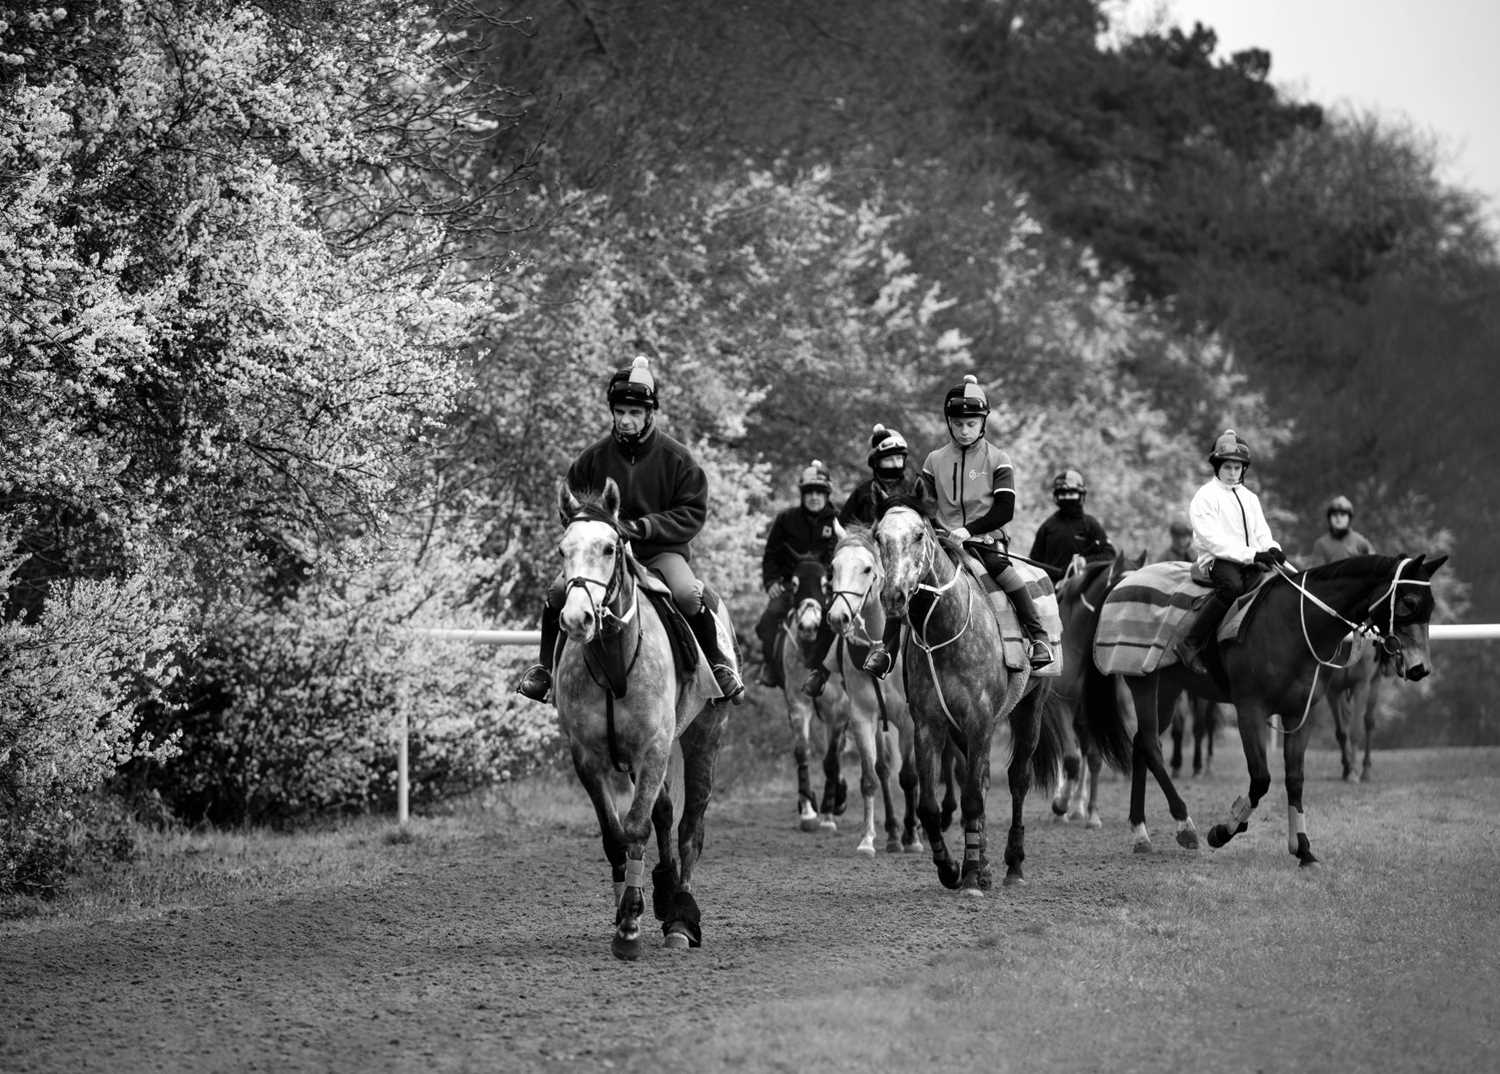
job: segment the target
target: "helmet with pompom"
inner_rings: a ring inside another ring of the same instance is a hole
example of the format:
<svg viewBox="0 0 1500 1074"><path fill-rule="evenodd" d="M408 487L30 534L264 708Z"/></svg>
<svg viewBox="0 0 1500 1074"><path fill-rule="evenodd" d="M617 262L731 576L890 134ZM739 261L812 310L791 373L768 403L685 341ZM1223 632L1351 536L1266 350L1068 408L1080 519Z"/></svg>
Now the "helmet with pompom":
<svg viewBox="0 0 1500 1074"><path fill-rule="evenodd" d="M878 423L873 426L870 442L870 450L867 456L867 463L874 470L903 468L909 451L907 442L900 432Z"/></svg>
<svg viewBox="0 0 1500 1074"><path fill-rule="evenodd" d="M810 491L831 494L832 489L830 473L824 463L818 459L813 459L808 466L802 470L799 483L799 491L805 493Z"/></svg>
<svg viewBox="0 0 1500 1074"><path fill-rule="evenodd" d="M1207 459L1216 473L1221 465L1226 462L1239 462L1247 469L1251 466L1251 455L1249 446L1233 429L1225 431L1216 439Z"/></svg>
<svg viewBox="0 0 1500 1074"><path fill-rule="evenodd" d="M625 405L638 405L653 410L658 408L657 386L648 359L643 355L637 355L629 366L616 371L608 382L607 401L610 406Z"/></svg>
<svg viewBox="0 0 1500 1074"><path fill-rule="evenodd" d="M1329 500L1325 509L1325 516L1340 512L1348 515L1352 518L1354 511L1353 505L1349 498L1343 495L1336 495Z"/></svg>
<svg viewBox="0 0 1500 1074"><path fill-rule="evenodd" d="M943 409L945 418L985 417L990 411L987 395L975 376L970 374L964 376L962 382L949 389L945 396Z"/></svg>
<svg viewBox="0 0 1500 1074"><path fill-rule="evenodd" d="M1075 496L1081 500L1087 493L1085 480L1081 472L1073 468L1066 468L1054 477L1052 485L1052 493L1055 501L1061 501Z"/></svg>

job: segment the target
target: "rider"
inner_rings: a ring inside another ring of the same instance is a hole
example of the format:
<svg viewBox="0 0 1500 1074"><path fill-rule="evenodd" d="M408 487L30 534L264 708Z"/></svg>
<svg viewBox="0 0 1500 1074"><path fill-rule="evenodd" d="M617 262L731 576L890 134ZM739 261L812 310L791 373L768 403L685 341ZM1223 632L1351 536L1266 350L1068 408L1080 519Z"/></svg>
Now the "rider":
<svg viewBox="0 0 1500 1074"><path fill-rule="evenodd" d="M1337 495L1328 501L1325 511L1328 533L1317 537L1307 564L1310 567L1334 562L1356 555L1375 554L1375 549L1372 543L1360 533L1351 529L1353 506L1347 496Z"/></svg>
<svg viewBox="0 0 1500 1074"><path fill-rule="evenodd" d="M1193 528L1185 518L1176 517L1169 523L1169 546L1156 556L1153 562L1177 562L1190 561L1194 558L1192 549L1193 537Z"/></svg>
<svg viewBox="0 0 1500 1074"><path fill-rule="evenodd" d="M878 423L873 425L867 462L873 475L855 487L839 514L840 523L846 526L853 524L874 526L879 501L900 495L915 495L920 477L908 473L907 465L909 452L907 442L900 432Z"/></svg>
<svg viewBox="0 0 1500 1074"><path fill-rule="evenodd" d="M1285 562L1286 556L1271 534L1258 497L1241 483L1251 461L1249 445L1232 430L1227 430L1216 439L1208 457L1214 476L1193 495L1189 510L1200 567L1207 573L1214 591L1186 637L1177 646L1177 654L1186 668L1199 674L1208 674L1201 655L1234 599L1252 587L1260 569L1270 569Z"/></svg>
<svg viewBox="0 0 1500 1074"><path fill-rule="evenodd" d="M630 366L617 370L609 380L606 395L612 419L612 431L589 446L574 460L567 473L568 487L578 491L601 491L607 478L613 478L620 490L620 530L630 542L636 557L663 578L703 650L724 698L739 704L745 691L732 662L720 649L714 612L705 604L703 585L690 568L691 541L701 531L707 515L707 477L687 448L654 425L653 412L658 409L658 389L646 357L636 356ZM559 632L559 617L564 597L563 579L559 578L550 586L542 614L539 662L525 670L517 692L533 700L545 701L552 685L552 664Z"/></svg>
<svg viewBox="0 0 1500 1074"><path fill-rule="evenodd" d="M1050 664L1054 658L1044 627L1023 579L1005 554L1006 536L1002 527L1013 518L1015 499L1013 466L1007 453L991 444L983 435L990 409L986 394L973 375L968 375L946 393L943 407L950 442L927 455L920 477L927 496L936 501L937 521L954 540L968 544L1015 606L1020 625L1029 643L1028 660L1034 669ZM899 643L900 620L890 621L881 643L872 649L863 667L873 675L882 676L893 667Z"/></svg>
<svg viewBox="0 0 1500 1074"><path fill-rule="evenodd" d="M1084 476L1076 468L1066 468L1053 478L1052 495L1058 509L1038 527L1028 558L1038 566L1043 567L1054 580L1061 579L1075 556L1082 556L1087 559L1114 555L1115 551L1100 520L1084 512L1084 502L1087 492Z"/></svg>
<svg viewBox="0 0 1500 1074"><path fill-rule="evenodd" d="M794 598L792 578L799 560L812 555L826 566L831 562L836 539L834 528L837 512L831 502L832 485L829 473L822 461L815 459L801 472L799 484L800 503L778 512L766 539L762 561L762 584L770 599L755 629L763 654L760 683L770 687L781 687L780 669L773 657L774 641L782 621L790 610Z"/></svg>
<svg viewBox="0 0 1500 1074"><path fill-rule="evenodd" d="M907 466L909 452L907 442L900 432L879 423L873 425L867 461L873 475L856 486L839 513L840 525L874 526L879 502L892 497L916 494L920 478L908 473ZM836 637L826 624L820 629L808 659L810 671L802 686L803 692L814 699L820 697L830 674L824 663Z"/></svg>

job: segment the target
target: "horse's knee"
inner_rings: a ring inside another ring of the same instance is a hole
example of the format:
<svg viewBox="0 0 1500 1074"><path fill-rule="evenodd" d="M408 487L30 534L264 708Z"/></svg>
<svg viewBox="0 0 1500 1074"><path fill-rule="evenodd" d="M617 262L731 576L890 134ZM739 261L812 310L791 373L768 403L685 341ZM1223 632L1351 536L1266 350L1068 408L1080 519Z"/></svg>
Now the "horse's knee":
<svg viewBox="0 0 1500 1074"><path fill-rule="evenodd" d="M1253 775L1250 782L1249 796L1252 803L1257 805L1269 790L1271 783L1270 775Z"/></svg>

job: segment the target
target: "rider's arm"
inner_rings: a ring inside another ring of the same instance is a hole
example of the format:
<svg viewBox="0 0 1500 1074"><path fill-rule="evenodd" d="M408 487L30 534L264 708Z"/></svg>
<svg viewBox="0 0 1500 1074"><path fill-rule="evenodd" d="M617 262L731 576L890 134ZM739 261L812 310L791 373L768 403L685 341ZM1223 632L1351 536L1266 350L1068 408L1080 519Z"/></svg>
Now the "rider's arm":
<svg viewBox="0 0 1500 1074"><path fill-rule="evenodd" d="M776 582L788 577L791 572L789 541L782 514L778 514L773 522L765 544L761 565L762 587L767 590Z"/></svg>
<svg viewBox="0 0 1500 1074"><path fill-rule="evenodd" d="M999 530L1013 519L1015 505L1014 472L1008 458L1003 458L992 472L991 487L992 502L990 508L980 517L969 522L967 528L972 537Z"/></svg>
<svg viewBox="0 0 1500 1074"><path fill-rule="evenodd" d="M644 514L636 520L642 527L644 539L659 544L686 544L698 535L706 521L708 497L706 476L697 463L689 458L677 458L664 477L665 487L670 490L661 509Z"/></svg>

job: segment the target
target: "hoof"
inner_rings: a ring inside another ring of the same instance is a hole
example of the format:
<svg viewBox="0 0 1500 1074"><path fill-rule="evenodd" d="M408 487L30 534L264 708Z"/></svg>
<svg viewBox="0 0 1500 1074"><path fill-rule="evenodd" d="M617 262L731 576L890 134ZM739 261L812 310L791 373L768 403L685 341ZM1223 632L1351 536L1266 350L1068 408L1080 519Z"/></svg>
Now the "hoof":
<svg viewBox="0 0 1500 1074"><path fill-rule="evenodd" d="M1053 799L1051 803L1051 811L1057 819L1065 819L1068 810L1066 799Z"/></svg>
<svg viewBox="0 0 1500 1074"><path fill-rule="evenodd" d="M1004 887L1011 887L1024 886L1026 883L1025 877L1018 871L1007 873L1002 883Z"/></svg>
<svg viewBox="0 0 1500 1074"><path fill-rule="evenodd" d="M1150 839L1140 840L1134 842L1132 848L1133 853L1138 854L1149 854L1153 852L1153 847Z"/></svg>
<svg viewBox="0 0 1500 1074"><path fill-rule="evenodd" d="M1231 835L1226 825L1216 823L1210 830L1207 836L1207 841L1210 847L1216 849L1221 848L1229 842Z"/></svg>
<svg viewBox="0 0 1500 1074"><path fill-rule="evenodd" d="M914 839L911 843L903 844L902 849L904 853L912 854L925 852L926 848L920 839Z"/></svg>
<svg viewBox="0 0 1500 1074"><path fill-rule="evenodd" d="M1197 851L1200 846L1197 830L1189 829L1177 831L1176 840L1179 846L1185 849Z"/></svg>
<svg viewBox="0 0 1500 1074"><path fill-rule="evenodd" d="M807 832L814 832L819 830L819 819L816 813L807 813L801 815L799 819L799 826L802 831Z"/></svg>
<svg viewBox="0 0 1500 1074"><path fill-rule="evenodd" d="M830 816L825 816L818 819L817 829L827 833L836 833L838 829L837 823Z"/></svg>
<svg viewBox="0 0 1500 1074"><path fill-rule="evenodd" d="M663 944L663 949L680 950L687 950L690 946L690 941L688 936L682 932L670 931L664 935Z"/></svg>
<svg viewBox="0 0 1500 1074"><path fill-rule="evenodd" d="M984 891L977 887L969 887L965 886L958 889L958 893L962 896L975 899L984 899Z"/></svg>
<svg viewBox="0 0 1500 1074"><path fill-rule="evenodd" d="M861 842L856 848L856 853L862 856L873 858L876 856L876 852L873 840L867 840Z"/></svg>
<svg viewBox="0 0 1500 1074"><path fill-rule="evenodd" d="M889 838L886 844L886 852L890 854L898 854L902 852L902 844L898 838Z"/></svg>
<svg viewBox="0 0 1500 1074"><path fill-rule="evenodd" d="M641 939L638 932L633 938L624 937L617 933L612 940L611 947L612 952L617 959L628 961L634 961L640 958L641 950Z"/></svg>
<svg viewBox="0 0 1500 1074"><path fill-rule="evenodd" d="M960 885L960 873L958 867L950 860L937 865L939 880L942 886L948 889L957 889Z"/></svg>
<svg viewBox="0 0 1500 1074"><path fill-rule="evenodd" d="M1318 871L1322 865L1320 860L1314 857L1310 857L1299 861L1299 869Z"/></svg>
<svg viewBox="0 0 1500 1074"><path fill-rule="evenodd" d="M1090 814L1086 822L1087 829L1098 829L1102 828L1102 819L1096 814Z"/></svg>

